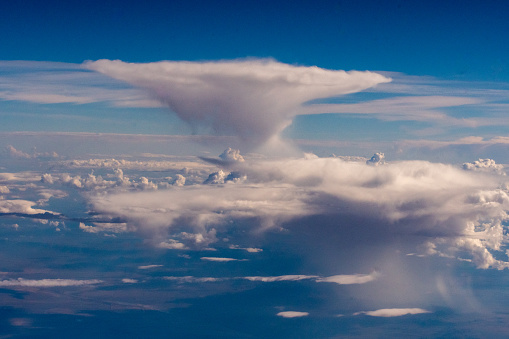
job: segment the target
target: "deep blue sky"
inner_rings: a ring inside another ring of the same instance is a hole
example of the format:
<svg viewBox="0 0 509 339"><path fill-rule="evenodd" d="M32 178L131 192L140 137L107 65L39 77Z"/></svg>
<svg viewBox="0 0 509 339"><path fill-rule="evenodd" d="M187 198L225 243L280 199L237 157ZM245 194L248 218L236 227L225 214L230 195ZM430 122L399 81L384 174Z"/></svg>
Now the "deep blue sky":
<svg viewBox="0 0 509 339"><path fill-rule="evenodd" d="M145 62L163 60L207 60L246 57L272 57L282 62L315 65L325 68L396 71L417 75L427 75L474 80L488 80L507 81L509 77L509 66L506 58L509 47L509 4L505 1L304 1L144 1L4 1L0 6L0 60L60 61L78 63L88 59L120 59L133 62Z"/></svg>

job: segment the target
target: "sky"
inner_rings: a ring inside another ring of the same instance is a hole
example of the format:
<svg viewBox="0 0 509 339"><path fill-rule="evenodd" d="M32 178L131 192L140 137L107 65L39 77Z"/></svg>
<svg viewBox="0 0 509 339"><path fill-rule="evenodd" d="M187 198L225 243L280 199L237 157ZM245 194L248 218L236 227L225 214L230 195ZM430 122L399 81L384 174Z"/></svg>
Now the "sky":
<svg viewBox="0 0 509 339"><path fill-rule="evenodd" d="M507 338L508 259L507 235L509 203L509 122L508 5L503 1L296 1L145 1L13 1L0 4L0 199L0 338L128 337L223 338L474 337Z"/></svg>

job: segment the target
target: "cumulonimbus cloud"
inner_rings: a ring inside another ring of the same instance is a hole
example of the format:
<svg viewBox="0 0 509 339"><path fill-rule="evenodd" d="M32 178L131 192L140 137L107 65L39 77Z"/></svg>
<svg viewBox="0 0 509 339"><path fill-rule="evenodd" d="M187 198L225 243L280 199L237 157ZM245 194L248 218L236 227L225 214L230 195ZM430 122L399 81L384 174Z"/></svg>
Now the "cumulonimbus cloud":
<svg viewBox="0 0 509 339"><path fill-rule="evenodd" d="M271 59L250 59L244 60L209 62L187 62L165 61L141 64L123 62L119 60L101 60L85 63L84 67L147 90L156 98L166 105L185 121L195 126L205 126L220 134L232 133L245 140L256 143L263 143L277 134L290 124L302 104L310 100L358 92L381 83L389 82L390 79L377 73L356 71L328 70L316 67L295 66L281 63Z"/></svg>

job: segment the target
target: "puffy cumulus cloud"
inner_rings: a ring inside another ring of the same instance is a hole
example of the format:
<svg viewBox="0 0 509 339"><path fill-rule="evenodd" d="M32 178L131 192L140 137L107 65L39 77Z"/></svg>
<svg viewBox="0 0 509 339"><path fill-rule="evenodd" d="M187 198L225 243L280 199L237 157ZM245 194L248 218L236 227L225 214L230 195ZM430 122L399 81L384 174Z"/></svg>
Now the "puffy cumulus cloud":
<svg viewBox="0 0 509 339"><path fill-rule="evenodd" d="M40 153L35 151L35 148L32 153L33 154L29 154L17 149L11 145L9 145L4 148L4 155L11 158L25 159L44 158L58 158L58 154L56 152L52 152Z"/></svg>
<svg viewBox="0 0 509 339"><path fill-rule="evenodd" d="M418 161L389 163L383 166L370 166L362 162L350 162L335 158L308 157L302 158L238 162L233 168L247 177L244 183L233 185L194 185L149 192L128 192L90 196L93 209L104 217L120 218L146 236L164 241L165 234L201 234L210 241L203 242L202 249L217 240L207 235L213 230L221 231L239 224L231 221L243 220L261 230L275 227L284 227L288 229L306 222L305 218L322 217L312 225L314 234L334 239L334 234L342 234L342 239L352 239L350 246L363 239L364 244L376 239L412 238L432 245L433 251L421 251L419 255L439 255L471 260L478 268L494 267L501 269L509 266L502 251L506 241L504 232L509 206L509 193L501 184L506 177L463 170L454 166ZM194 247L200 247L197 241L185 244ZM352 279L373 279L372 275ZM181 236L179 241L183 242L186 238ZM336 281L344 279L340 275Z"/></svg>
<svg viewBox="0 0 509 339"><path fill-rule="evenodd" d="M285 318L289 318L304 317L309 315L309 313L308 312L290 311L285 311L277 313L277 317L278 316Z"/></svg>
<svg viewBox="0 0 509 339"><path fill-rule="evenodd" d="M30 201L24 200L18 199L20 200L0 200L0 213L8 213L33 214L42 214L46 213L55 214L59 214L54 212L46 210L34 208L33 207L37 203Z"/></svg>
<svg viewBox="0 0 509 339"><path fill-rule="evenodd" d="M366 164L375 166L382 165L385 163L385 154L383 153L375 153L370 159L366 161Z"/></svg>
<svg viewBox="0 0 509 339"><path fill-rule="evenodd" d="M80 222L79 224L79 228L85 232L90 233L99 233L103 232L116 233L122 233L128 231L128 228L126 223L100 223L96 222L92 224L95 226L90 226Z"/></svg>
<svg viewBox="0 0 509 339"><path fill-rule="evenodd" d="M0 287L63 287L76 286L93 285L102 283L104 281L95 279L85 280L61 279L43 279L37 280L18 278L19 279L0 280Z"/></svg>
<svg viewBox="0 0 509 339"><path fill-rule="evenodd" d="M84 67L148 90L156 98L166 105L182 119L195 126L204 126L218 133L233 133L245 140L257 143L263 143L280 132L291 123L302 103L315 99L358 92L381 83L389 82L390 79L376 73L368 72L329 70L313 67L296 66L280 63L271 59L261 60L250 59L216 62L183 62L165 61L141 64L128 63L117 60L101 60L85 63Z"/></svg>
<svg viewBox="0 0 509 339"><path fill-rule="evenodd" d="M504 166L500 164L496 164L495 160L489 159L480 159L471 163L464 163L463 165L463 169L467 170L476 171L480 171L490 173L495 173L501 175L505 175L504 168Z"/></svg>
<svg viewBox="0 0 509 339"><path fill-rule="evenodd" d="M220 156L218 157L227 162L244 162L244 159L239 150L228 147Z"/></svg>
<svg viewBox="0 0 509 339"><path fill-rule="evenodd" d="M354 315L359 315L363 314L376 317L395 317L407 315L423 314L428 313L432 313L429 311L424 309L418 308L392 308L390 309L381 309L373 311L365 311L354 313Z"/></svg>

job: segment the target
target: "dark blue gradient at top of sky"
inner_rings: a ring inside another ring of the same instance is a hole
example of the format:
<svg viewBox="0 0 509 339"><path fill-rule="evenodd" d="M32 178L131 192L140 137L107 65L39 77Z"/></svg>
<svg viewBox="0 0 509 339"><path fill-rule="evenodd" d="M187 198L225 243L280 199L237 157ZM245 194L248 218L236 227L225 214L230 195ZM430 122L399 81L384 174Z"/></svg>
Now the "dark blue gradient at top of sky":
<svg viewBox="0 0 509 339"><path fill-rule="evenodd" d="M79 62L104 58L138 62L165 60L208 60L250 57L272 57L283 62L319 66L323 68L396 71L417 75L428 75L476 80L508 81L509 67L506 56L509 50L509 2L503 1L263 1L30 1L3 1L0 7L0 60L26 60Z"/></svg>

